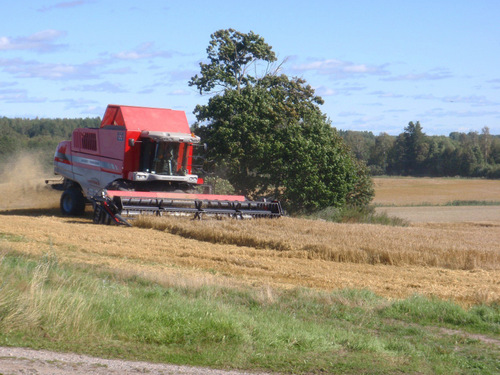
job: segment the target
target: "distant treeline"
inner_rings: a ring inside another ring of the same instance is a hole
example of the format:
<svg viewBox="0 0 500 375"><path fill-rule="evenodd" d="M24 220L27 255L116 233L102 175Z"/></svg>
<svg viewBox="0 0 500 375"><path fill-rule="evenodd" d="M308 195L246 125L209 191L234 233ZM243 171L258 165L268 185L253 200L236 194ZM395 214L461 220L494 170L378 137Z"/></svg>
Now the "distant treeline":
<svg viewBox="0 0 500 375"><path fill-rule="evenodd" d="M340 131L341 135L349 146L356 157L366 163L370 170L372 175L392 175L415 176L444 177L449 176L500 178L500 135L491 135L488 127L484 127L480 133L476 132L463 133L454 131L447 136L429 136L424 133L419 122L410 122L403 132L397 136L393 136L383 133L376 136L371 132L349 131Z"/></svg>
<svg viewBox="0 0 500 375"><path fill-rule="evenodd" d="M463 133L453 132L446 136L429 136L424 133L419 122L410 122L401 134L394 136L383 133L376 136L370 131L338 131L358 159L365 162L373 175L432 176L430 177L449 176L500 178L500 135L491 135L488 128L484 127L480 133L476 132ZM4 163L11 156L17 152L27 150L40 151L45 164L52 163L53 154L58 143L63 140L70 139L73 130L80 127L96 128L100 126L101 118L53 119L29 119L0 117L0 163Z"/></svg>
<svg viewBox="0 0 500 375"><path fill-rule="evenodd" d="M19 152L27 150L34 152L40 152L40 156L44 164L48 164L52 163L54 152L57 145L60 141L70 139L73 130L80 127L99 127L101 120L99 117L94 118L66 119L36 119L14 118L0 117L0 164L4 164L12 156Z"/></svg>

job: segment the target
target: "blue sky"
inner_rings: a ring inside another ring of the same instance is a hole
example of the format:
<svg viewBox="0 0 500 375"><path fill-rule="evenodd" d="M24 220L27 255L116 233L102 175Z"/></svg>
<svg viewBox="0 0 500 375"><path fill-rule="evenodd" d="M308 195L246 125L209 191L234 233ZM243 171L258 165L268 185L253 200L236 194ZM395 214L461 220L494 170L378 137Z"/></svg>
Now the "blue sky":
<svg viewBox="0 0 500 375"><path fill-rule="evenodd" d="M187 84L190 78L199 72L199 62L204 60L211 33L219 29L232 28L242 32L253 31L266 39L283 63L282 73L304 78L326 102L321 108L337 129L382 132L400 134L409 121L419 121L427 135L447 135L453 131L478 131L487 126L492 134L500 134L500 0L426 0L276 1L104 0L2 1L0 31L0 117L101 117L108 103L169 108L184 110L190 123L194 122L193 108L209 100Z"/></svg>

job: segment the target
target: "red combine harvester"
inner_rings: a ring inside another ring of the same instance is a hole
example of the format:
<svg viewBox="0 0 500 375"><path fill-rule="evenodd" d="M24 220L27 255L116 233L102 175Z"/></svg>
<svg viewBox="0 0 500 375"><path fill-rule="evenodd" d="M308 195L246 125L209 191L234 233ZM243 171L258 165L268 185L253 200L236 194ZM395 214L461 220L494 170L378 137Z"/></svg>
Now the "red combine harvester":
<svg viewBox="0 0 500 375"><path fill-rule="evenodd" d="M57 146L54 162L54 173L63 177L63 183L52 185L57 189L63 190L60 203L61 211L67 215L80 215L84 213L86 203L91 202L94 208L94 222L106 224L112 223L130 225L124 216L145 213L153 213L159 215L166 213L182 213L193 214L195 218L201 218L203 214L218 215L227 215L239 218L248 217L278 217L284 215L279 202L257 202L249 201L243 196L206 194L196 193L203 180L193 173L193 147L199 145L200 139L190 132L185 112L167 109L113 105L109 105L99 128L81 128L74 130L71 141L63 141Z"/></svg>

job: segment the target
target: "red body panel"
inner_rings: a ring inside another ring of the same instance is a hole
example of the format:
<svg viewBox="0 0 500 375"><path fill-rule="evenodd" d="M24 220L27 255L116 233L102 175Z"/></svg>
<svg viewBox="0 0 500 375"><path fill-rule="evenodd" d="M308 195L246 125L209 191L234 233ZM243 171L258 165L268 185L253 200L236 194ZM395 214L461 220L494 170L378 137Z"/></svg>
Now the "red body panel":
<svg viewBox="0 0 500 375"><path fill-rule="evenodd" d="M123 160L122 173L123 178L126 179L130 172L138 171L140 162L139 159L140 153L138 147L131 147L128 140L133 139L136 143L139 139L142 131L155 131L190 134L190 128L185 113L181 111L159 108L140 107L117 105L108 105L101 124L101 128L112 129L117 129L124 128L125 133L124 140L125 140L124 149L121 147L122 156L117 158ZM192 146L185 146L190 148L188 149L189 160L187 170L191 174Z"/></svg>
<svg viewBox="0 0 500 375"><path fill-rule="evenodd" d="M190 133L189 125L184 111L173 110L169 109L140 107L116 105L108 105L106 112L101 123L101 128L110 125L116 125L123 126L130 131L144 131L142 130L180 133Z"/></svg>
<svg viewBox="0 0 500 375"><path fill-rule="evenodd" d="M178 193L162 192L149 192L129 191L107 190L107 195L112 198L115 197L121 197L144 198L155 198L176 199L199 200L222 201L237 201L242 202L246 200L245 196L227 195L197 194Z"/></svg>
<svg viewBox="0 0 500 375"><path fill-rule="evenodd" d="M108 173L123 175L123 162L125 151L125 141L126 131L121 127L112 127L115 129L95 129L81 128L77 129L73 132L71 146L71 153L74 157L72 160L74 165L83 167Z"/></svg>
<svg viewBox="0 0 500 375"><path fill-rule="evenodd" d="M57 162L70 165L71 164L69 155L71 150L71 142L69 141L61 141L57 147L56 152L54 157L54 161Z"/></svg>
<svg viewBox="0 0 500 375"><path fill-rule="evenodd" d="M155 137L168 137L172 134L186 135L188 139L192 135L184 112L170 109L109 105L103 117L100 128L79 128L74 130L71 141L64 141L59 144L54 159L54 171L70 180L75 181L81 186L85 196L92 195L112 182L119 179L130 180L135 172L149 172L149 164L146 168L143 163L153 163L151 159L145 159L141 151L144 142L156 142ZM193 147L192 143L180 141L178 147L180 151L175 161L176 168L172 181L177 177L189 179L192 172L192 163ZM187 175L181 173L181 167L185 168ZM197 183L189 181L190 185Z"/></svg>

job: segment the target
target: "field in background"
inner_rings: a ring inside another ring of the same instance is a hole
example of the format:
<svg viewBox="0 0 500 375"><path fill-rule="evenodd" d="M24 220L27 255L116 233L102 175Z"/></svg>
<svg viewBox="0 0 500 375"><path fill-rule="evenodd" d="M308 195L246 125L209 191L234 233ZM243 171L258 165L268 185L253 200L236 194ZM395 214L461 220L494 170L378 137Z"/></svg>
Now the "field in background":
<svg viewBox="0 0 500 375"><path fill-rule="evenodd" d="M374 178L375 192L375 198L373 202L377 206L377 212L402 218L412 223L456 223L465 222L488 223L500 223L500 180L471 179L455 178L422 178L398 177L396 178Z"/></svg>
<svg viewBox="0 0 500 375"><path fill-rule="evenodd" d="M498 212L500 206L439 207L427 199L426 207L408 206L424 202L417 192L409 199L412 182L420 186L414 191L431 195L432 187L452 193L446 179L390 179L376 180L378 199L381 191L396 202L376 209L404 210L417 216L405 227L364 224L343 224L286 217L275 220L192 220L176 217L136 219L133 228L93 225L89 209L83 218L62 217L58 210L60 193L48 191L35 161L26 160L4 173L0 185L0 345L45 348L104 356L174 363L290 373L464 373L496 374L499 339L498 308L500 301L500 219L486 216L486 212ZM465 200L496 199L477 192L496 190L490 181L478 180L474 189L467 180L448 180L454 183L465 182L469 196L446 196L439 201ZM456 209L469 210L464 221ZM441 214L441 223L433 217Z"/></svg>
<svg viewBox="0 0 500 375"><path fill-rule="evenodd" d="M173 218L175 225L168 230L100 226L91 224L90 217L78 219L55 216L52 211L40 210L31 217L25 210L0 215L0 242L4 248L37 256L52 254L60 261L102 267L140 276L161 284L165 281L189 285L218 284L229 286L240 285L279 288L310 287L324 290L351 289L366 289L390 298L406 298L416 293L452 300L467 305L500 301L500 255L498 251L500 224L486 226L471 224L426 224L407 227L395 227L372 225L340 224L286 218L272 221L208 221L196 222Z"/></svg>
<svg viewBox="0 0 500 375"><path fill-rule="evenodd" d="M455 201L477 201L498 202L500 205L500 180L473 179L455 178L424 178L402 177L391 178L380 177L374 178L375 196L373 203L382 206L406 206L429 205L443 205Z"/></svg>
<svg viewBox="0 0 500 375"><path fill-rule="evenodd" d="M498 193L500 181L453 179L375 178L376 194L375 203L381 204L392 196L394 207L378 207L379 210L402 210L398 215L413 214L409 227L354 224L339 224L301 219L284 218L279 220L223 221L211 220L196 222L176 218L148 219L135 223L135 229L92 225L90 215L80 219L60 217L58 213L59 193L46 190L40 182L41 176L35 172L29 181L29 170L37 171L36 162L27 159L8 172L0 186L2 198L0 217L0 241L17 251L38 255L51 252L64 261L96 265L140 273L151 278L179 278L188 282L222 282L277 286L286 288L300 286L332 290L342 288L368 289L387 297L399 298L419 293L457 301L466 304L500 301L500 253L498 246L500 239L500 206L478 206L450 207L446 206L398 207L403 204L418 204L433 197L435 204L457 200L500 200Z"/></svg>
<svg viewBox="0 0 500 375"><path fill-rule="evenodd" d="M496 206L441 206L389 207L376 207L376 213L385 213L389 216L394 216L399 217L413 223L461 223L465 222L474 223L496 223L500 222L500 205Z"/></svg>

